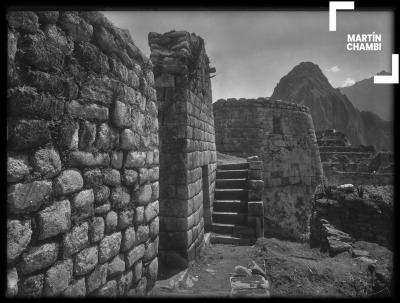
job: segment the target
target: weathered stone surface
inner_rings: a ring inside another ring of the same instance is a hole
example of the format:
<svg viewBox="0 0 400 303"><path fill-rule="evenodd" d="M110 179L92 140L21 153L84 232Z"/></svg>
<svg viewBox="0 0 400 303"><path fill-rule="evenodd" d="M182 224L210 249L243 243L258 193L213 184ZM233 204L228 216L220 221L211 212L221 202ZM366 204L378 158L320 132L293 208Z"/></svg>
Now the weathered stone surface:
<svg viewBox="0 0 400 303"><path fill-rule="evenodd" d="M108 166L110 162L110 159L109 154L105 153L99 153L95 154L87 152L77 151L75 151L70 153L70 163L72 166L81 167L97 167Z"/></svg>
<svg viewBox="0 0 400 303"><path fill-rule="evenodd" d="M39 28L38 16L33 12L27 11L10 11L7 15L7 19L9 26L24 33L26 33L31 34L36 32Z"/></svg>
<svg viewBox="0 0 400 303"><path fill-rule="evenodd" d="M110 280L112 281L109 281L96 292L95 296L102 297L116 297L117 295L117 282L114 280Z"/></svg>
<svg viewBox="0 0 400 303"><path fill-rule="evenodd" d="M150 238L153 238L159 234L159 217L155 217L153 221L151 223L149 227L149 232Z"/></svg>
<svg viewBox="0 0 400 303"><path fill-rule="evenodd" d="M113 92L110 86L111 82L109 78L104 75L99 77L92 74L88 78L82 86L80 92L80 97L86 101L92 102L96 102L101 103L107 105L111 104L113 99Z"/></svg>
<svg viewBox="0 0 400 303"><path fill-rule="evenodd" d="M25 275L29 274L48 267L56 262L58 255L59 249L59 245L56 243L47 243L40 246L30 248L27 252L23 254L22 258L21 267L21 272Z"/></svg>
<svg viewBox="0 0 400 303"><path fill-rule="evenodd" d="M106 122L106 123L101 124L99 127L97 139L96 143L96 147L100 150L107 151L116 147L119 145L119 135L117 130L113 128Z"/></svg>
<svg viewBox="0 0 400 303"><path fill-rule="evenodd" d="M147 289L152 289L155 284L157 280L158 268L158 258L154 258L151 262L148 267L148 274L147 285Z"/></svg>
<svg viewBox="0 0 400 303"><path fill-rule="evenodd" d="M100 205L105 203L107 202L110 195L110 188L104 185L102 186L96 187L94 190L94 197L96 205Z"/></svg>
<svg viewBox="0 0 400 303"><path fill-rule="evenodd" d="M113 260L109 262L108 267L108 277L112 277L118 275L118 274L122 274L125 270L125 262L123 256L124 255L117 255Z"/></svg>
<svg viewBox="0 0 400 303"><path fill-rule="evenodd" d="M152 192L151 200L154 201L159 199L159 182L155 182L151 184Z"/></svg>
<svg viewBox="0 0 400 303"><path fill-rule="evenodd" d="M139 226L138 226L136 234L136 244L142 243L146 241L149 237L149 227L146 225L141 225Z"/></svg>
<svg viewBox="0 0 400 303"><path fill-rule="evenodd" d="M125 169L124 171L123 178L124 184L128 186L132 186L133 185L137 182L138 178L138 174L135 170Z"/></svg>
<svg viewBox="0 0 400 303"><path fill-rule="evenodd" d="M140 296L144 296L146 293L147 283L147 279L146 277L142 277L139 281L136 287L136 295Z"/></svg>
<svg viewBox="0 0 400 303"><path fill-rule="evenodd" d="M70 201L66 200L55 202L50 206L39 212L37 219L39 235L39 239L41 240L52 237L61 233L63 233L70 229L71 223L70 216L71 218L71 214Z"/></svg>
<svg viewBox="0 0 400 303"><path fill-rule="evenodd" d="M38 274L40 275L31 276L22 281L21 286L20 284L18 296L23 297L38 297L42 296L43 287L44 281L44 275L42 274Z"/></svg>
<svg viewBox="0 0 400 303"><path fill-rule="evenodd" d="M97 188L101 186L103 183L103 174L101 170L99 169L88 169L90 170L86 170L83 175L84 179L85 185L90 188L93 187Z"/></svg>
<svg viewBox="0 0 400 303"><path fill-rule="evenodd" d="M7 160L7 182L15 182L19 181L29 174L28 159L26 156L22 155L18 156L9 156Z"/></svg>
<svg viewBox="0 0 400 303"><path fill-rule="evenodd" d="M100 122L108 120L109 114L108 108L104 107L94 104L90 104L84 105L75 100L72 100L66 104L66 109L68 114L72 117L83 119L86 119L92 121L100 121Z"/></svg>
<svg viewBox="0 0 400 303"><path fill-rule="evenodd" d="M126 264L127 268L128 268L132 267L134 263L135 263L143 257L145 252L145 248L144 244L140 244L142 245L137 246L133 249L127 253L126 258Z"/></svg>
<svg viewBox="0 0 400 303"><path fill-rule="evenodd" d="M135 213L135 225L138 225L144 223L144 207L142 206L140 206L136 208Z"/></svg>
<svg viewBox="0 0 400 303"><path fill-rule="evenodd" d="M146 248L143 260L146 263L156 257L158 252L158 244L159 246L158 236L154 241L149 243Z"/></svg>
<svg viewBox="0 0 400 303"><path fill-rule="evenodd" d="M139 168L144 166L145 165L146 153L142 152L138 152L130 151L132 152L128 152L126 157L125 164L125 168Z"/></svg>
<svg viewBox="0 0 400 303"><path fill-rule="evenodd" d="M154 201L154 202L148 204L145 208L144 216L145 220L145 223L149 223L152 220L157 216L158 216L159 210L159 203L158 201Z"/></svg>
<svg viewBox="0 0 400 303"><path fill-rule="evenodd" d="M112 116L112 121L114 125L120 128L130 127L132 125L131 110L130 106L118 101L117 100L114 104L114 110Z"/></svg>
<svg viewBox="0 0 400 303"><path fill-rule="evenodd" d="M75 53L77 58L82 66L97 73L103 74L108 72L110 68L109 69L108 59L106 55L99 50L97 46L93 45L92 43L84 42L79 42L75 44Z"/></svg>
<svg viewBox="0 0 400 303"><path fill-rule="evenodd" d="M116 169L121 169L123 165L123 152L121 151L113 151L112 155L111 156L111 166Z"/></svg>
<svg viewBox="0 0 400 303"><path fill-rule="evenodd" d="M49 181L33 181L35 182L20 184L15 184L8 187L8 191L7 202L9 211L16 214L24 214L32 212L38 210L43 203L48 200L52 192L52 183Z"/></svg>
<svg viewBox="0 0 400 303"><path fill-rule="evenodd" d="M73 267L73 263L71 259L68 259L57 263L49 269L46 273L45 277L44 290L44 294L47 296L54 296L58 295L67 288L69 283L72 278Z"/></svg>
<svg viewBox="0 0 400 303"><path fill-rule="evenodd" d="M113 188L111 194L111 200L113 208L118 209L116 210L123 209L129 205L131 199L130 195L128 191L125 187L118 186L118 187Z"/></svg>
<svg viewBox="0 0 400 303"><path fill-rule="evenodd" d="M133 267L133 271L132 269L133 275L133 281L136 282L140 280L142 276L143 268L143 263L142 261L138 261Z"/></svg>
<svg viewBox="0 0 400 303"><path fill-rule="evenodd" d="M90 231L90 237L92 240L92 242L97 242L104 238L104 231L105 227L104 220L102 217L95 217L93 220L92 227Z"/></svg>
<svg viewBox="0 0 400 303"><path fill-rule="evenodd" d="M123 232L123 237L121 246L121 250L124 251L124 252L129 250L135 245L136 241L136 234L135 230L133 226L129 227Z"/></svg>
<svg viewBox="0 0 400 303"><path fill-rule="evenodd" d="M132 271L128 271L127 273L122 275L118 278L116 278L117 282L118 294L118 296L123 296L126 292L131 287L132 283L133 276Z"/></svg>
<svg viewBox="0 0 400 303"><path fill-rule="evenodd" d="M74 273L77 275L84 275L91 271L98 263L98 251L97 246L93 246L95 247L90 247L85 249L80 252L75 256L74 265Z"/></svg>
<svg viewBox="0 0 400 303"><path fill-rule="evenodd" d="M95 208L95 215L103 215L107 213L111 210L111 205L109 203L105 203L107 204L104 204Z"/></svg>
<svg viewBox="0 0 400 303"><path fill-rule="evenodd" d="M117 186L121 184L121 178L120 173L118 170L109 168L104 170L103 171L103 178L104 184L111 186Z"/></svg>
<svg viewBox="0 0 400 303"><path fill-rule="evenodd" d="M60 175L54 182L54 186L55 192L58 195L66 195L79 191L83 186L83 180L82 176L79 171L75 170L64 170Z"/></svg>
<svg viewBox="0 0 400 303"><path fill-rule="evenodd" d="M70 35L76 41L90 41L93 34L93 26L88 23L84 20L80 18L76 12L62 12L59 18L60 27Z"/></svg>
<svg viewBox="0 0 400 303"><path fill-rule="evenodd" d="M57 151L53 149L49 149L40 149L36 151L33 157L33 165L34 169L40 173L44 178L51 178L59 174L61 170L61 162L60 157Z"/></svg>
<svg viewBox="0 0 400 303"><path fill-rule="evenodd" d="M7 285L6 296L9 297L15 297L18 293L18 274L16 268L12 268L12 269L7 270Z"/></svg>
<svg viewBox="0 0 400 303"><path fill-rule="evenodd" d="M121 132L120 141L120 148L124 150L137 150L140 146L140 138L139 134L136 133L129 129L125 129Z"/></svg>
<svg viewBox="0 0 400 303"><path fill-rule="evenodd" d="M40 93L33 87L27 86L11 88L7 91L8 116L23 116L27 118L42 119L49 119L58 120L62 117L64 109L64 101L56 98L50 94Z"/></svg>
<svg viewBox="0 0 400 303"><path fill-rule="evenodd" d="M66 118L62 120L60 127L60 135L58 140L61 147L67 149L74 150L78 149L79 137L79 125L78 121L75 121L71 119Z"/></svg>
<svg viewBox="0 0 400 303"><path fill-rule="evenodd" d="M13 31L8 31L8 42L7 40L8 49L7 53L8 57L8 62L11 62L15 60L15 56L17 51L17 49L18 33Z"/></svg>
<svg viewBox="0 0 400 303"><path fill-rule="evenodd" d="M73 212L72 219L76 222L81 222L81 221L94 215L94 194L92 189L88 190L84 190L75 195L73 199Z"/></svg>
<svg viewBox="0 0 400 303"><path fill-rule="evenodd" d="M99 247L99 262L102 263L106 262L108 260L118 254L121 244L122 236L120 232L118 232L105 237L101 240Z"/></svg>
<svg viewBox="0 0 400 303"><path fill-rule="evenodd" d="M117 230L118 220L118 216L116 212L112 211L108 212L110 213L107 213L105 220L106 233L109 234Z"/></svg>
<svg viewBox="0 0 400 303"><path fill-rule="evenodd" d="M62 295L64 296L62 297L70 297L72 298L85 297L86 293L86 287L85 278L81 278L81 279L75 281L68 286L64 291Z"/></svg>
<svg viewBox="0 0 400 303"><path fill-rule="evenodd" d="M36 14L37 14L39 18L39 22L45 24L55 24L57 21L59 17L59 12L57 11L37 11Z"/></svg>
<svg viewBox="0 0 400 303"><path fill-rule="evenodd" d="M121 230L125 229L126 227L131 226L133 222L133 218L134 212L133 210L125 210L127 211L123 211L119 212L118 217L118 228Z"/></svg>
<svg viewBox="0 0 400 303"><path fill-rule="evenodd" d="M144 184L146 185L140 187L140 189L138 193L138 199L137 197L138 205L139 205L143 206L148 204L151 201L152 191L151 185L147 184Z"/></svg>
<svg viewBox="0 0 400 303"><path fill-rule="evenodd" d="M79 147L80 150L90 151L91 150L96 138L96 124L88 121L83 121L80 126Z"/></svg>
<svg viewBox="0 0 400 303"><path fill-rule="evenodd" d="M64 255L66 256L70 256L78 252L84 248L89 244L89 236L88 238L89 224L85 222L81 224L73 227L71 231L64 235L63 240L63 247Z"/></svg>
<svg viewBox="0 0 400 303"><path fill-rule="evenodd" d="M88 277L86 281L86 285L87 293L91 293L102 285L106 283L107 276L108 262L104 264L98 265L95 269Z"/></svg>
<svg viewBox="0 0 400 303"><path fill-rule="evenodd" d="M51 133L48 127L50 122L42 120L20 120L10 124L9 132L8 147L11 150L15 150L19 151L22 150L35 148L43 145L51 141Z"/></svg>
<svg viewBox="0 0 400 303"><path fill-rule="evenodd" d="M31 224L30 220L19 221L21 220L7 220L7 262L13 261L26 249L29 244L31 240L32 233Z"/></svg>
<svg viewBox="0 0 400 303"><path fill-rule="evenodd" d="M352 253L352 257L356 258L359 257L368 257L370 255L368 251L356 249L352 249L351 251Z"/></svg>
<svg viewBox="0 0 400 303"><path fill-rule="evenodd" d="M149 181L150 181L150 170L145 168L140 168L139 172L139 176L140 184L141 185Z"/></svg>

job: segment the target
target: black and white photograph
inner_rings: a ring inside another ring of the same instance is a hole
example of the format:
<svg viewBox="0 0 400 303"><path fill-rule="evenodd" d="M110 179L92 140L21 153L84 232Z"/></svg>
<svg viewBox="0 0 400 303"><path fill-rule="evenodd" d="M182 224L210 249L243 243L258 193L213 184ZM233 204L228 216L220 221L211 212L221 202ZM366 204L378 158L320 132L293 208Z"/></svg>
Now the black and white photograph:
<svg viewBox="0 0 400 303"><path fill-rule="evenodd" d="M399 51L395 25L400 17L395 1L382 4L370 2L368 7L357 1L321 1L319 6L291 6L267 1L259 7L166 6L142 7L116 5L75 7L60 6L8 5L4 12L6 35L6 100L4 109L6 134L7 203L4 210L5 246L4 297L9 298L131 298L135 299L200 298L387 298L396 296L395 266L396 231L395 226L395 103L399 80Z"/></svg>

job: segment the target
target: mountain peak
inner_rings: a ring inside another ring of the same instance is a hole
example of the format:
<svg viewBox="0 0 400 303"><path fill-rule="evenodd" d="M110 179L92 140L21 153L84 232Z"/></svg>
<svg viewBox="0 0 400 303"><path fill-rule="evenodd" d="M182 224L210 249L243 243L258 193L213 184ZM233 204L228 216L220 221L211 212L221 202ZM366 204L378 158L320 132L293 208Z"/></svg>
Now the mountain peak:
<svg viewBox="0 0 400 303"><path fill-rule="evenodd" d="M377 75L392 75L390 73L385 71L386 70L384 70L380 71Z"/></svg>
<svg viewBox="0 0 400 303"><path fill-rule="evenodd" d="M328 94L339 94L330 84L329 82L318 65L312 62L301 62L292 69L288 74L281 78L279 82L276 86L273 93L272 98L279 96L283 101L299 103L299 101L294 98L300 91L307 92L314 92L312 93L320 96Z"/></svg>

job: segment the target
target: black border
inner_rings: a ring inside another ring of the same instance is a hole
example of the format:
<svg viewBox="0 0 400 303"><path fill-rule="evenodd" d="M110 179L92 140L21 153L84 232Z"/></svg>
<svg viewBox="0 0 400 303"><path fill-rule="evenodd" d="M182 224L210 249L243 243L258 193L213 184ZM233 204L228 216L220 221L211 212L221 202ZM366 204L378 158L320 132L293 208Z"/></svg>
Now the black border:
<svg viewBox="0 0 400 303"><path fill-rule="evenodd" d="M329 7L329 1L322 1L310 0L298 2L284 0L268 1L260 1L248 0L244 1L240 4L229 1L213 0L215 1L204 0L197 2L184 2L152 0L151 2L143 1L142 2L113 0L111 1L98 1L88 4L83 1L66 1L63 3L60 1L12 1L7 0L3 3L2 26L3 46L2 50L3 54L3 79L2 83L4 86L0 113L3 117L0 119L3 142L1 150L3 155L1 163L4 180L6 180L6 171L7 151L6 147L7 135L7 125L6 121L7 115L6 103L7 63L7 26L5 16L8 9L19 10L39 9L48 10L98 10L107 11L117 10L186 11L190 10L201 11L210 10L219 11L223 10L228 11L256 11L260 10L277 11L328 11ZM399 124L398 114L400 107L397 103L400 96L399 89L399 84L394 85L394 117L393 124L395 169L394 182L394 208L395 214L393 262L393 277L392 281L394 298L398 297L399 291L397 288L398 280L399 265L397 261L398 257L398 252L399 238L396 233L399 223L398 218L400 206L396 206L396 200L398 196L399 186L399 161L397 156L399 136ZM400 36L398 33L400 19L399 8L400 1L388 0L378 1L380 0L355 0L355 10L359 11L378 10L394 10L394 53L399 54L400 52L399 44ZM1 186L4 193L3 200L0 204L0 211L2 215L3 229L3 243L2 256L4 253L3 261L1 267L3 274L2 291L2 295L5 299L9 299L5 297L7 267L5 250L7 246L6 239L6 186ZM137 300L141 298L135 298L132 300ZM192 300L197 298L189 298Z"/></svg>

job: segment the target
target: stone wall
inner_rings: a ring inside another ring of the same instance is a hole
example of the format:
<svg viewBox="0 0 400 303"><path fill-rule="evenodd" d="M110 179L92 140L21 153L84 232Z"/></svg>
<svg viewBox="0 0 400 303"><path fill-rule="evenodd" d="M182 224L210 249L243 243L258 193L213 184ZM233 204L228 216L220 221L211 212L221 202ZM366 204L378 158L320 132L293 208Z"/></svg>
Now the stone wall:
<svg viewBox="0 0 400 303"><path fill-rule="evenodd" d="M157 257L159 224L158 213L158 176L159 166L157 104L151 63L134 44L128 32L114 27L102 14L94 12L20 11L7 14L8 28L7 163L7 295L29 297L36 296L117 296L142 294L153 287L157 276L158 261Z"/></svg>
<svg viewBox="0 0 400 303"><path fill-rule="evenodd" d="M203 39L185 31L173 31L163 34L149 33L149 43L151 50L151 59L154 65L154 75L159 109L160 137L160 240L159 253L160 261L167 265L182 266L187 266L188 262L195 259L199 254L204 245L204 232L211 224L211 217L215 186L216 156L210 75L215 69L209 67L209 60L206 54Z"/></svg>
<svg viewBox="0 0 400 303"><path fill-rule="evenodd" d="M329 250L331 254L339 253L351 249L351 243L355 241L365 241L377 243L390 249L393 249L393 200L375 193L393 191L386 186L364 186L362 193L357 191L355 187L341 188L332 186L328 189L321 193L316 193L316 198L313 207L313 212L310 223L311 227L311 231L310 242L311 246L318 247Z"/></svg>
<svg viewBox="0 0 400 303"><path fill-rule="evenodd" d="M321 181L322 169L312 119L307 107L300 105L263 98L256 99L237 99L219 100L213 104L215 120L216 144L218 152L244 157L257 155L263 160L263 169L264 191L263 197L264 205L264 235L269 236L277 236L292 239L298 239L308 232L311 212L312 198L316 185Z"/></svg>

